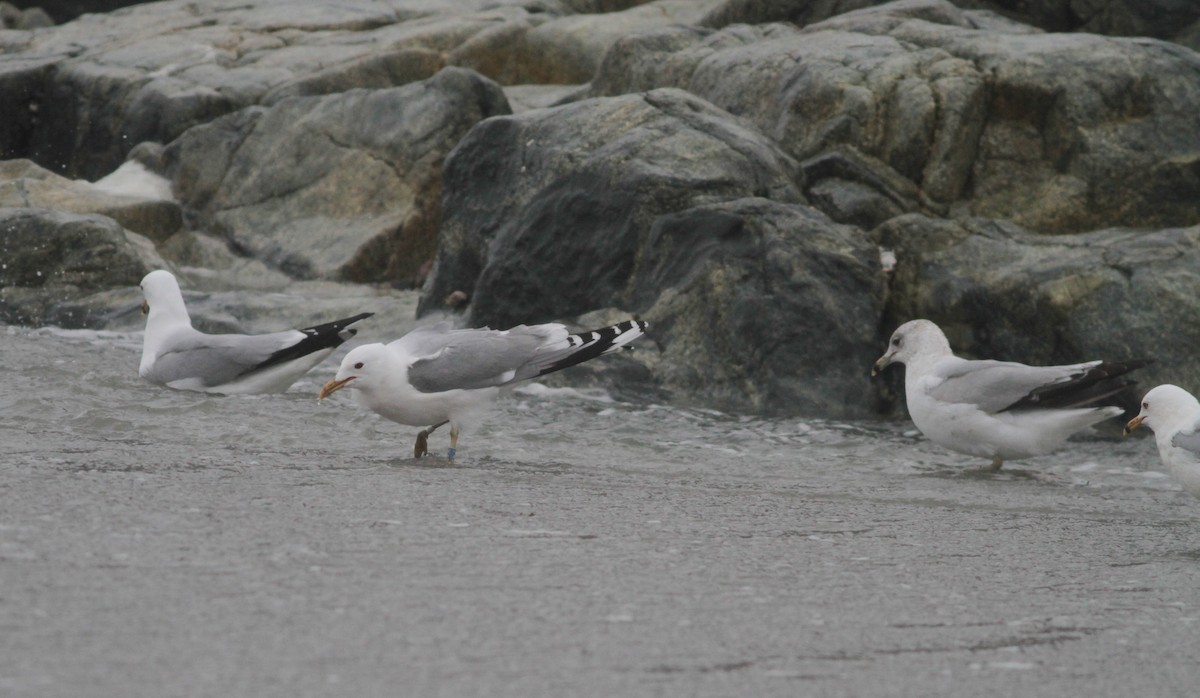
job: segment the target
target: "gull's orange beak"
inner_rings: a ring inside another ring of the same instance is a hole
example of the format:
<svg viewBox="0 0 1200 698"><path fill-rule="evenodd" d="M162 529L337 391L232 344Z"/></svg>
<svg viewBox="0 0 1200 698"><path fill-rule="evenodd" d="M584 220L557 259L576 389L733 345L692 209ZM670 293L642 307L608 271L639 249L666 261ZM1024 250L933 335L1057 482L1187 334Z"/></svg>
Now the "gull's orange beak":
<svg viewBox="0 0 1200 698"><path fill-rule="evenodd" d="M1145 420L1145 416L1139 415L1128 422L1123 430L1123 435L1128 435L1133 431L1140 427Z"/></svg>
<svg viewBox="0 0 1200 698"><path fill-rule="evenodd" d="M889 351L879 358L874 364L871 369L871 376L875 376L884 368L892 362L893 351Z"/></svg>
<svg viewBox="0 0 1200 698"><path fill-rule="evenodd" d="M341 380L332 380L324 384L318 396L318 401L322 400L332 394L345 387L348 383L356 378L356 376L351 376Z"/></svg>

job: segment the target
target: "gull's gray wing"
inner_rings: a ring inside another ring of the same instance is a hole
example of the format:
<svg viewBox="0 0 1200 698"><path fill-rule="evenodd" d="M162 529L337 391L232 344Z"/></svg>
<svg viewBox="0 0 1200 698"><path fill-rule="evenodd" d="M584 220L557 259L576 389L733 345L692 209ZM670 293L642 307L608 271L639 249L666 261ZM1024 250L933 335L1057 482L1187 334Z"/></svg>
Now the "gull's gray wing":
<svg viewBox="0 0 1200 698"><path fill-rule="evenodd" d="M197 379L206 387L223 385L259 368L273 365L272 357L306 338L304 333L294 330L261 335L207 335L195 332L172 342L160 352L147 376L150 380L165 384L188 379Z"/></svg>
<svg viewBox="0 0 1200 698"><path fill-rule="evenodd" d="M623 348L646 331L646 322L627 320L614 325L571 335L564 325L554 323L515 327L503 332L488 330L451 330L444 326L432 328L411 339L413 333L390 345L404 352L418 347L427 351L410 365L408 379L417 390L428 392L500 386L554 372Z"/></svg>
<svg viewBox="0 0 1200 698"><path fill-rule="evenodd" d="M438 323L422 326L412 330L398 339L386 344L389 348L406 354L410 356L425 356L433 354L442 349L451 333L455 332L452 322L444 321Z"/></svg>
<svg viewBox="0 0 1200 698"><path fill-rule="evenodd" d="M1148 360L1132 360L1120 362L1095 361L1079 364L1041 367L1001 361L972 361L953 357L938 366L932 375L943 377L942 382L929 391L931 396L945 402L974 404L987 413L1028 409L1072 408L1090 406L1134 384L1125 374L1148 364Z"/></svg>
<svg viewBox="0 0 1200 698"><path fill-rule="evenodd" d="M1174 435L1171 440L1171 444L1177 447L1185 450L1191 453L1193 457L1200 459L1200 421L1196 421L1188 430L1182 430Z"/></svg>
<svg viewBox="0 0 1200 698"><path fill-rule="evenodd" d="M518 326L506 331L483 329L452 330L445 325L418 329L390 345L418 358L409 366L408 381L420 392L441 392L457 389L477 389L497 386L537 375L536 371L523 371L542 347L559 339L566 339L567 331L560 325Z"/></svg>
<svg viewBox="0 0 1200 698"><path fill-rule="evenodd" d="M945 402L974 404L987 413L995 413L1019 407L1064 406L1057 404L1038 405L1037 396L1044 393L1053 386L1066 385L1084 375L1102 362L1058 366L1038 367L1012 362L959 359L953 362L947 361L933 373L943 378L942 382L930 390L931 397Z"/></svg>

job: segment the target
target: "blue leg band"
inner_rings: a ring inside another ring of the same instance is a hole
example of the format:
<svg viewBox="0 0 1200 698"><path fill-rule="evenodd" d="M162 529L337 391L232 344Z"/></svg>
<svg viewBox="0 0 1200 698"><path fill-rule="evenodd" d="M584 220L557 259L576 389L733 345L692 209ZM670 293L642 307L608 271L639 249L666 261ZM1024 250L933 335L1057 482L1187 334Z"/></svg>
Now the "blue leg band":
<svg viewBox="0 0 1200 698"><path fill-rule="evenodd" d="M456 453L456 448L449 448L447 454L447 458L452 461L455 457Z"/></svg>

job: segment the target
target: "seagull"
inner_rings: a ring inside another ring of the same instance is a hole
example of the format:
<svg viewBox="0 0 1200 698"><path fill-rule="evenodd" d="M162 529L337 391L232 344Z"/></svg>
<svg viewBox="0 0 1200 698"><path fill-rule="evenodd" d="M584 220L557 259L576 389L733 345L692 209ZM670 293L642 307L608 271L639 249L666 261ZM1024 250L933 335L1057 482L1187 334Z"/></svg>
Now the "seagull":
<svg viewBox="0 0 1200 698"><path fill-rule="evenodd" d="M321 400L346 387L353 389L359 404L390 420L410 426L432 425L419 433L414 448L415 459L428 453L427 439L439 426L450 423L450 446L446 457L453 462L464 416L495 399L503 389L620 349L645 333L646 323L634 319L592 331L572 334L561 324L520 325L504 331L488 329L454 329L449 321L421 327L388 344L377 343L358 346L345 356L335 377L322 387L317 400Z"/></svg>
<svg viewBox="0 0 1200 698"><path fill-rule="evenodd" d="M1200 498L1200 402L1189 392L1175 385L1165 384L1151 389L1143 398L1139 414L1128 422L1125 429L1126 435L1141 426L1146 426L1154 432L1160 456L1170 476L1180 483L1186 491L1196 497Z"/></svg>
<svg viewBox="0 0 1200 698"><path fill-rule="evenodd" d="M146 275L141 282L144 298L142 309L147 318L139 375L144 379L174 388L228 394L275 393L282 392L357 332L347 326L373 315L366 313L309 328L258 335L224 334L206 334L193 328L176 278L167 270L155 270Z"/></svg>
<svg viewBox="0 0 1200 698"><path fill-rule="evenodd" d="M991 471L998 471L1005 460L1021 459L1044 454L1060 448L1071 434L1124 412L1120 407L1095 404L1134 383L1121 376L1150 362L1142 360L1119 362L1094 361L1060 366L1029 366L1021 363L989 360L967 360L954 355L943 332L935 323L921 319L904 323L892 334L887 352L875 364L872 375L892 363L906 364L905 387L907 408L918 429L933 442L956 452L992 459Z"/></svg>

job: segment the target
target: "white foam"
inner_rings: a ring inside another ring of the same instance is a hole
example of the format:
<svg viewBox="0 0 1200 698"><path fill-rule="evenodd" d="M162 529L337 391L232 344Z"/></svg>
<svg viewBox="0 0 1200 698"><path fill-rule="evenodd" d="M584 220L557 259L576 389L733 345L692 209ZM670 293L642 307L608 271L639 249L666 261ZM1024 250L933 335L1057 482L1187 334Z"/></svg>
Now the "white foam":
<svg viewBox="0 0 1200 698"><path fill-rule="evenodd" d="M583 390L567 387L551 387L538 383L531 383L514 389L513 393L532 397L578 399L606 403L612 403L616 402L606 390L596 388Z"/></svg>
<svg viewBox="0 0 1200 698"><path fill-rule="evenodd" d="M121 331L82 329L66 329L56 326L44 326L30 331L29 336L45 336L54 337L95 345L113 345L123 347L132 347L140 350L144 335L144 331L125 332Z"/></svg>

